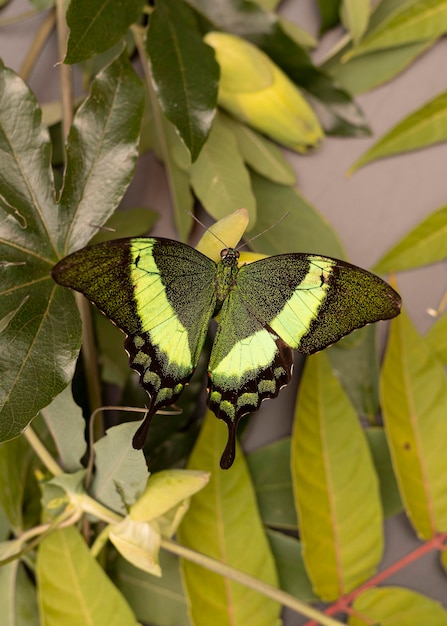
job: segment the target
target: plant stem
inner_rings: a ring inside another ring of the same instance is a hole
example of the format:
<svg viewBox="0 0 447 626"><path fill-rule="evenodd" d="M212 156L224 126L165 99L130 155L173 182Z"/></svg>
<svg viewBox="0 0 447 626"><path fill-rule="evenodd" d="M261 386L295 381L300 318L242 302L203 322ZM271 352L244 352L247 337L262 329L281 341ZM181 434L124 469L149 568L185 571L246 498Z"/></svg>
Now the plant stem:
<svg viewBox="0 0 447 626"><path fill-rule="evenodd" d="M42 443L34 431L31 426L28 426L23 433L26 438L34 451L39 458L48 470L53 476L57 476L63 473L62 469L59 465L54 459Z"/></svg>
<svg viewBox="0 0 447 626"><path fill-rule="evenodd" d="M229 578L254 590L301 614L306 616L316 621L324 626L340 626L341 622L324 614L287 593L275 587L201 553L192 550L172 540L162 538L161 547L168 551L199 565L222 576Z"/></svg>
<svg viewBox="0 0 447 626"><path fill-rule="evenodd" d="M55 26L56 20L56 16L54 10L51 10L41 25L22 64L19 72L24 81L28 80L33 68L40 56L40 54Z"/></svg>

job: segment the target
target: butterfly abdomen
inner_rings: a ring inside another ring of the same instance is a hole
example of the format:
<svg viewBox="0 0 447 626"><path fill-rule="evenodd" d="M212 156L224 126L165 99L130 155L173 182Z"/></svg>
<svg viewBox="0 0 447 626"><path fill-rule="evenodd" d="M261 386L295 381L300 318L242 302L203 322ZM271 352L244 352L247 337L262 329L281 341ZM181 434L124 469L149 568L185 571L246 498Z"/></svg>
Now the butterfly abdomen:
<svg viewBox="0 0 447 626"><path fill-rule="evenodd" d="M215 283L216 305L214 316L218 313L229 294L236 284L238 274L239 270L238 265L239 252L231 248L221 250L221 261L217 264Z"/></svg>

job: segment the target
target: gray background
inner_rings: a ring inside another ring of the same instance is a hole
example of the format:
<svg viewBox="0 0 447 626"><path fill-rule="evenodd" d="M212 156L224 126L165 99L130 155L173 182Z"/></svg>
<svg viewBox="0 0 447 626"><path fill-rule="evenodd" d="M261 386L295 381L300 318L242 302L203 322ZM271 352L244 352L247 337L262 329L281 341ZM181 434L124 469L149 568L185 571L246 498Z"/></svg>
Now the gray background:
<svg viewBox="0 0 447 626"><path fill-rule="evenodd" d="M374 264L388 249L423 218L447 202L447 144L371 164L349 178L345 177L347 170L377 138L405 116L439 93L447 89L447 40L442 40L393 81L357 99L374 133L373 138L351 139L327 138L319 152L305 157L289 153L289 158L297 173L299 190L328 220L338 233L352 262L367 268ZM398 275L398 285L408 311L419 330L425 333L432 321L425 311L430 307L435 308L445 289L446 279L445 263ZM151 155L145 155L138 167L135 179L126 197L128 206L151 206L161 213L161 218L153 234L176 237L171 227L169 200L163 169ZM429 597L440 600L447 608L447 580L441 569L437 554L429 554L384 583L400 584L424 593ZM0 55L8 66L18 70L38 27L42 20L40 16L0 30ZM57 44L54 36L46 47L30 79L30 83L40 102L47 102L58 98ZM404 514L386 522L386 546L382 569L420 545ZM282 14L317 35L318 17L313 0L290 0L282 4ZM266 402L256 421L256 430L249 439L249 448L285 433L289 424L278 423L270 417ZM340 35L342 31L335 31L326 36L314 56L318 62ZM25 0L15 0L1 13L1 17L21 13L29 8ZM288 402L293 397L294 389L286 389L277 402ZM290 624L298 625L305 622L290 614Z"/></svg>

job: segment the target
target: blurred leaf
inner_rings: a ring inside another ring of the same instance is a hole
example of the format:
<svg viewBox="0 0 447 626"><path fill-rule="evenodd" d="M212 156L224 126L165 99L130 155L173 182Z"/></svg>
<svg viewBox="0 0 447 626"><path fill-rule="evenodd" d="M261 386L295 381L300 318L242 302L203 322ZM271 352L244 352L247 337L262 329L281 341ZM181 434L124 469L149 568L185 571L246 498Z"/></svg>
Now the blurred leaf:
<svg viewBox="0 0 447 626"><path fill-rule="evenodd" d="M190 187L189 176L186 169L189 158L188 151L179 136L175 128L165 117L161 111L154 91L150 90L149 94L155 145L154 148L160 159L164 162L174 214L174 221L180 240L185 242L188 237L192 222L190 215L193 209L194 199Z"/></svg>
<svg viewBox="0 0 447 626"><path fill-rule="evenodd" d="M429 345L432 351L441 361L444 366L447 365L447 315L444 314L436 320L427 333L424 338Z"/></svg>
<svg viewBox="0 0 447 626"><path fill-rule="evenodd" d="M143 110L143 93L141 83L124 52L105 70L98 75L92 87L90 96L77 111L67 142L67 166L61 198L63 224L67 231L63 254L67 254L86 245L115 210L132 178L138 154L138 141Z"/></svg>
<svg viewBox="0 0 447 626"><path fill-rule="evenodd" d="M358 43L363 36L367 28L370 14L370 0L342 0L340 10L340 14L342 22L347 31L350 33L354 43Z"/></svg>
<svg viewBox="0 0 447 626"><path fill-rule="evenodd" d="M93 238L89 243L94 244L111 239L127 237L144 236L151 230L158 218L158 214L154 210L147 208L133 208L115 212Z"/></svg>
<svg viewBox="0 0 447 626"><path fill-rule="evenodd" d="M369 33L357 47L347 54L346 59L375 50L396 47L410 43L425 41L441 36L447 31L447 0L408 0L403 3L374 29Z"/></svg>
<svg viewBox="0 0 447 626"><path fill-rule="evenodd" d="M327 75L314 66L307 52L283 30L277 16L264 10L253 2L245 0L221 0L217 3L211 3L206 0L187 0L188 4L194 7L200 15L206 30L223 30L247 39L262 49L294 82L320 101L322 109L323 122L328 133L355 136L370 134L362 114L348 93L337 87Z"/></svg>
<svg viewBox="0 0 447 626"><path fill-rule="evenodd" d="M365 433L379 481L382 505L385 518L393 516L399 513L403 510L403 506L392 465L390 453L388 446L384 429L380 427L370 427L365 430Z"/></svg>
<svg viewBox="0 0 447 626"><path fill-rule="evenodd" d="M113 570L113 578L115 583L126 598L139 621L147 623L152 623L158 626L189 626L190 623L187 610L187 603L182 586L178 558L163 550L160 553L160 564L162 572L161 578L150 575L134 567L127 561L121 557L117 558Z"/></svg>
<svg viewBox="0 0 447 626"><path fill-rule="evenodd" d="M377 326L371 324L356 331L330 347L327 352L333 371L360 417L373 422L379 411L379 366L376 340L377 332Z"/></svg>
<svg viewBox="0 0 447 626"><path fill-rule="evenodd" d="M96 471L91 487L91 493L101 502L118 513L126 514L127 507L134 503L145 489L148 475L144 454L141 450L135 450L132 446L132 438L140 422L128 422L108 429L106 435L94 444L95 454L95 465Z"/></svg>
<svg viewBox="0 0 447 626"><path fill-rule="evenodd" d="M150 58L152 73L160 106L169 121L175 125L190 152L192 161L196 160L210 131L216 109L219 69L212 50L203 41L196 24L194 15L186 4L175 0L164 0L157 4L151 16L146 41L147 50Z"/></svg>
<svg viewBox="0 0 447 626"><path fill-rule="evenodd" d="M256 222L256 202L251 189L250 178L239 151L234 135L220 121L217 117L210 135L197 160L190 168L190 182L196 195L208 213L217 220L230 214L236 209L243 207L248 210L251 226Z"/></svg>
<svg viewBox="0 0 447 626"><path fill-rule="evenodd" d="M71 0L68 7L66 19L70 32L67 47L67 54L63 62L73 64L88 58L95 54L103 52L118 42L126 33L129 26L139 20L146 0L127 0L124 4L119 0Z"/></svg>
<svg viewBox="0 0 447 626"><path fill-rule="evenodd" d="M188 463L188 467L211 472L211 479L208 485L192 498L190 508L179 529L178 535L181 542L190 548L204 553L275 586L277 580L273 560L257 509L254 492L241 449L237 450L236 459L230 471L222 471L219 466L220 455L226 443L227 432L224 425L208 411L199 437ZM211 572L206 572L206 585L204 585L204 569L194 563L182 560L183 577L189 600L191 618L195 626L208 625L214 622L218 614L221 622L230 620L234 626L273 626L278 623L280 606L276 603L258 593Z"/></svg>
<svg viewBox="0 0 447 626"><path fill-rule="evenodd" d="M287 186L280 185L252 173L251 178L253 191L257 202L257 220L256 225L250 233L250 238L262 233L260 237L250 243L250 247L257 252L268 254L278 254L290 252L311 252L333 256L339 258L344 258L345 254L336 233L319 213L295 190Z"/></svg>
<svg viewBox="0 0 447 626"><path fill-rule="evenodd" d="M346 90L355 95L368 92L390 80L407 68L410 64L429 48L433 46L434 40L406 44L396 48L374 51L359 57L355 57L346 62L342 62L341 59L346 51L346 47L328 60L320 67L325 71Z"/></svg>
<svg viewBox="0 0 447 626"><path fill-rule="evenodd" d="M58 460L66 472L75 472L83 467L80 461L87 449L84 433L85 429L85 421L83 417L81 408L74 402L70 385L55 398L51 404L40 411L43 417L57 449Z"/></svg>
<svg viewBox="0 0 447 626"><path fill-rule="evenodd" d="M265 525L278 528L297 529L297 520L294 505L290 467L290 438L285 438L258 449L247 456L247 461L256 495L260 516Z"/></svg>
<svg viewBox="0 0 447 626"><path fill-rule="evenodd" d="M320 10L321 20L320 31L322 34L329 30L338 24L340 20L340 12L341 0L316 0Z"/></svg>
<svg viewBox="0 0 447 626"><path fill-rule="evenodd" d="M302 555L302 546L300 542L293 537L277 532L271 530L267 530L267 534L276 563L281 589L302 601L308 603L317 601L318 597L313 593L311 583L306 571Z"/></svg>
<svg viewBox="0 0 447 626"><path fill-rule="evenodd" d="M243 124L228 116L221 114L220 118L224 126L232 132L236 139L239 150L246 164L259 174L279 184L294 186L296 180L296 176L294 170L284 156L282 151L272 142L262 135Z"/></svg>
<svg viewBox="0 0 447 626"><path fill-rule="evenodd" d="M39 614L38 611L36 589L24 566L20 561L17 560L0 567L0 604L2 612L2 626L40 626Z"/></svg>
<svg viewBox="0 0 447 626"><path fill-rule="evenodd" d="M312 50L317 47L318 41L307 31L302 28L297 24L289 21L285 19L280 15L278 15L278 20L282 30L294 41L303 48Z"/></svg>
<svg viewBox="0 0 447 626"><path fill-rule="evenodd" d="M350 174L369 163L376 160L422 148L447 140L447 92L443 92L400 122L377 142L352 165L348 172Z"/></svg>
<svg viewBox="0 0 447 626"><path fill-rule="evenodd" d="M445 408L447 404L447 382L442 364L430 351L427 345L419 335L405 312L391 322L389 340L382 370L381 389L386 432L395 471L406 511L419 537L428 539L437 532L447 531L447 495L444 478L447 472L447 460L444 443L447 437L447 422L445 418Z"/></svg>
<svg viewBox="0 0 447 626"><path fill-rule="evenodd" d="M373 574L381 558L383 546L382 515L377 478L365 437L352 406L332 372L327 355L322 352L307 358L298 394L296 412L292 438L292 475L305 563L314 590L323 600L333 600L343 594L347 593L366 580Z"/></svg>
<svg viewBox="0 0 447 626"><path fill-rule="evenodd" d="M45 626L92 624L96 626L137 626L137 622L127 603L92 555L87 545L73 526L61 530L57 530L43 540L39 547L36 573L38 582L40 615Z"/></svg>
<svg viewBox="0 0 447 626"><path fill-rule="evenodd" d="M422 221L406 235L375 264L373 271L381 274L402 271L438 262L447 258L447 205L437 210Z"/></svg>
<svg viewBox="0 0 447 626"><path fill-rule="evenodd" d="M101 378L104 382L116 385L123 388L131 373L129 365L129 358L124 348L124 334L116 325L112 324L108 318L95 308L92 308L92 314L99 357L99 362Z"/></svg>
<svg viewBox="0 0 447 626"><path fill-rule="evenodd" d="M35 468L41 466L25 437L19 437L10 441L0 444L0 504L15 535L20 536L27 528L39 523L40 517L40 493L34 473Z"/></svg>
<svg viewBox="0 0 447 626"><path fill-rule="evenodd" d="M369 588L357 596L353 602L354 613L349 617L349 626L367 626L373 623L380 623L380 626L418 626L425 624L432 626L444 626L447 622L447 610L441 607L440 603L412 590L396 587ZM359 618L356 614L361 615L363 619Z"/></svg>

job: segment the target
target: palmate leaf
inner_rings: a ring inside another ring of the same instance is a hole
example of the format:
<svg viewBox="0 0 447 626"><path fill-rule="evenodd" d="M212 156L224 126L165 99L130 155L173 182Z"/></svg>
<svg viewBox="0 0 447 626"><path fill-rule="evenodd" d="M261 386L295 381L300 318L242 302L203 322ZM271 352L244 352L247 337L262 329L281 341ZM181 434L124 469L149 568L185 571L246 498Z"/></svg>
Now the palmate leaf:
<svg viewBox="0 0 447 626"><path fill-rule="evenodd" d="M333 600L340 595L347 593L366 580L375 571L382 554L383 539L382 532L382 515L377 478L367 444L356 414L333 374L326 354L322 352L307 359L299 391L292 440L292 457L291 464L296 504L298 512L304 559L315 592L324 600Z"/></svg>
<svg viewBox="0 0 447 626"><path fill-rule="evenodd" d="M195 21L195 16L186 4L173 0L164 0L156 4L155 10L151 16L146 42L146 46L151 62L151 68L159 102L164 114L176 127L191 155L191 160L195 161L209 133L216 110L219 69L212 49L203 42Z"/></svg>
<svg viewBox="0 0 447 626"><path fill-rule="evenodd" d="M92 89L92 95L78 111L69 140L66 181L59 206L55 202L55 192L50 165L51 153L47 129L42 125L38 105L26 85L11 71L0 65L0 270L2 274L0 293L0 440L4 441L18 435L38 412L50 402L71 380L80 344L80 319L71 293L57 287L50 277L50 269L66 251L84 245L115 208L127 186L134 168L142 106L141 89L127 58L123 55L99 75Z"/></svg>
<svg viewBox="0 0 447 626"><path fill-rule="evenodd" d="M220 451L225 444L226 436L224 427L209 411L187 467L211 471L210 483L192 499L190 507L179 529L179 539L184 545L200 551L271 584L276 585L276 574L270 549L257 511L254 492L242 454L239 450L231 472L223 472L219 470ZM256 592L211 572L206 572L206 584L204 584L204 569L184 559L182 563L183 577L190 605L190 615L195 626L210 625L219 616L219 624L231 623L235 626L274 626L279 623L280 605Z"/></svg>

